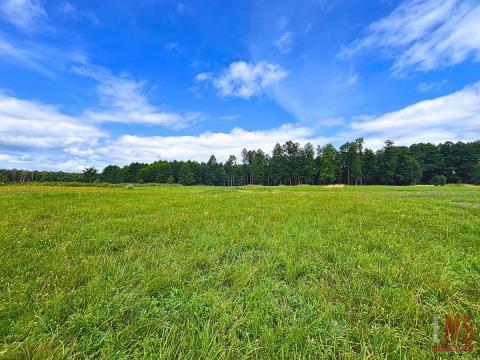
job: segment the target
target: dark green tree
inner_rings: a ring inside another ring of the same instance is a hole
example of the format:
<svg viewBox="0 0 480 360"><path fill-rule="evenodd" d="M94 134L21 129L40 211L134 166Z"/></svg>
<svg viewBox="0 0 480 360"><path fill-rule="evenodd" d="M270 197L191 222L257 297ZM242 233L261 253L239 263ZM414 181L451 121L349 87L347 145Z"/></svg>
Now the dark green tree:
<svg viewBox="0 0 480 360"><path fill-rule="evenodd" d="M236 174L237 160L235 156L234 155L230 155L228 159L225 163L224 165L226 180L226 184L229 186L235 186L236 184Z"/></svg>
<svg viewBox="0 0 480 360"><path fill-rule="evenodd" d="M134 162L127 166L124 170L124 177L123 182L132 183L137 182L137 176L141 169L149 165L137 162Z"/></svg>
<svg viewBox="0 0 480 360"><path fill-rule="evenodd" d="M218 163L214 155L212 155L206 165L205 184L208 185L224 185L225 179L225 172L222 164Z"/></svg>
<svg viewBox="0 0 480 360"><path fill-rule="evenodd" d="M480 160L478 163L473 166L472 173L472 180L473 184L478 185L480 185Z"/></svg>
<svg viewBox="0 0 480 360"><path fill-rule="evenodd" d="M338 157L338 152L332 144L328 144L321 148L318 148L319 168L319 182L322 184L332 184L336 182L339 171L338 170L339 166Z"/></svg>
<svg viewBox="0 0 480 360"><path fill-rule="evenodd" d="M274 147L270 161L270 166L271 180L273 185L285 184L286 174L286 169L285 158L282 146L278 142Z"/></svg>
<svg viewBox="0 0 480 360"><path fill-rule="evenodd" d="M414 144L410 146L410 151L412 155L417 161L420 165L422 169L422 175L421 182L427 184L431 182L432 178L435 174L444 174L444 164L443 159L438 147L433 144L429 143L420 143L418 144Z"/></svg>
<svg viewBox="0 0 480 360"><path fill-rule="evenodd" d="M378 177L381 184L389 185L394 184L395 180L396 164L397 156L396 149L392 140L386 140L384 148L377 153L377 157L379 172Z"/></svg>
<svg viewBox="0 0 480 360"><path fill-rule="evenodd" d="M286 184L290 185L294 185L298 184L298 179L300 170L300 166L299 162L300 152L299 153L300 148L299 144L292 141L287 141L283 146L283 151L285 158L285 170L286 180L287 180Z"/></svg>
<svg viewBox="0 0 480 360"><path fill-rule="evenodd" d="M307 143L300 151L300 159L301 163L300 176L300 182L306 184L314 184L316 170L315 153L313 145L311 143Z"/></svg>
<svg viewBox="0 0 480 360"><path fill-rule="evenodd" d="M353 184L361 184L362 180L362 174L361 167L362 163L361 154L363 150L363 138L359 138L354 142L348 142L340 147L340 160L342 176L344 180L348 185Z"/></svg>
<svg viewBox="0 0 480 360"><path fill-rule="evenodd" d="M266 182L267 168L267 158L264 152L260 149L252 152L251 162L251 171L253 180L255 184L263 184Z"/></svg>
<svg viewBox="0 0 480 360"><path fill-rule="evenodd" d="M83 182L89 183L93 183L98 177L98 172L96 168L94 167L88 167L83 170Z"/></svg>
<svg viewBox="0 0 480 360"><path fill-rule="evenodd" d="M396 152L397 154L395 163L396 165L394 179L394 185L411 185L417 183L422 176L421 167L415 159L410 153L409 149L405 147L397 148Z"/></svg>
<svg viewBox="0 0 480 360"><path fill-rule="evenodd" d="M369 185L378 183L378 172L377 159L376 155L373 151L369 149L365 149L363 156L362 162L363 176L363 184L367 184Z"/></svg>
<svg viewBox="0 0 480 360"><path fill-rule="evenodd" d="M115 165L110 165L106 167L105 167L102 172L100 177L103 182L115 184L116 183L120 183L122 180L122 173L121 168Z"/></svg>

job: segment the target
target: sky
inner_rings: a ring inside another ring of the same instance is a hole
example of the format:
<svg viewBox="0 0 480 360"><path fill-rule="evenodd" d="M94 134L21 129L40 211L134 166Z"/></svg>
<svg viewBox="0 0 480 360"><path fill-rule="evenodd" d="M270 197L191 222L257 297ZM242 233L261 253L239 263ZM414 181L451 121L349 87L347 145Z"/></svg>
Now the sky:
<svg viewBox="0 0 480 360"><path fill-rule="evenodd" d="M135 161L188 160L207 161L212 153L222 162L231 154L239 156L242 148L271 151L275 143L290 140L317 145L338 145L364 136L366 147L381 149L384 140L391 139L400 146L419 142L470 141L480 139L480 0L354 0L190 1L120 0L96 1L0 0L0 168L77 171L91 165L101 169L109 164L125 165Z"/></svg>

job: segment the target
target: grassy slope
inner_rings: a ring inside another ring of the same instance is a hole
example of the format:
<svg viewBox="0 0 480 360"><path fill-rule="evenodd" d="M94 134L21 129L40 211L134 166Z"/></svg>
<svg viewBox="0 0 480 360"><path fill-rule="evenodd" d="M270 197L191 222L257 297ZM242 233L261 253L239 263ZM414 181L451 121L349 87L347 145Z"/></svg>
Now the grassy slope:
<svg viewBox="0 0 480 360"><path fill-rule="evenodd" d="M40 359L76 356L176 358L291 358L293 354L304 357L381 358L429 358L432 354L432 315L454 312L476 316L475 325L480 329L480 187L415 187L401 188L371 187L332 189L317 187L241 188L185 187L87 188L32 186L0 186L0 248L2 263L0 271L0 358L34 357Z"/></svg>

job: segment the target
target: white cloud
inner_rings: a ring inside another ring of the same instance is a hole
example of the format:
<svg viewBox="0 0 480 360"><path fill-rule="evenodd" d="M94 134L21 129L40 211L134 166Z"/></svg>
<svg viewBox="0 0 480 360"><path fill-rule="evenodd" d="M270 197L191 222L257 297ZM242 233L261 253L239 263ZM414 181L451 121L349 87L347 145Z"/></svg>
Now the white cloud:
<svg viewBox="0 0 480 360"><path fill-rule="evenodd" d="M0 163L9 164L9 165L12 164L12 167L15 167L19 165L20 164L24 165L24 164L28 163L28 159L20 157L9 155L11 154L1 154L0 152Z"/></svg>
<svg viewBox="0 0 480 360"><path fill-rule="evenodd" d="M92 115L107 116L132 116L138 112L142 122L151 115L156 122L160 119L155 107L150 105L141 91L143 84L126 77L114 77L106 70L88 68L81 70L98 81L100 99L105 111L85 112L90 118L68 115L56 106L43 104L37 101L19 99L4 92L0 92L0 165L8 167L39 169L57 169L78 171L87 166L94 165L100 168L110 163L122 165L135 161L150 162L161 159L206 161L212 153L222 162L231 154L239 155L242 148L259 149L270 152L276 143L292 140L302 143L310 142L320 145L330 142L339 143L364 135L368 147L379 148L387 138L395 140L397 144L408 145L415 142L441 142L449 140L472 140L480 138L480 83L474 84L452 94L416 103L403 109L378 116L355 117L349 126L340 118L332 118L317 122L316 127L309 127L291 124L286 124L277 128L251 131L235 128L229 132L205 132L197 135L181 136L152 136L124 135L117 138L111 137L87 120L92 120ZM329 137L318 135L324 127L335 127L336 133Z"/></svg>
<svg viewBox="0 0 480 360"><path fill-rule="evenodd" d="M440 90L447 84L447 80L441 80L443 81L427 82L422 82L417 85L417 90L421 92L436 92Z"/></svg>
<svg viewBox="0 0 480 360"><path fill-rule="evenodd" d="M337 127L344 126L345 124L345 122L343 118L341 117L333 117L335 118L330 118L318 121L316 124L317 127Z"/></svg>
<svg viewBox="0 0 480 360"><path fill-rule="evenodd" d="M40 73L50 78L54 78L57 72L66 69L68 64L74 63L81 64L88 62L88 57L80 48L67 48L65 47L61 49L44 45L29 41L19 41L15 43L10 39L0 33L0 58L12 65L27 68Z"/></svg>
<svg viewBox="0 0 480 360"><path fill-rule="evenodd" d="M65 114L59 107L42 103L38 101L20 99L0 90L0 166L11 168L20 168L24 169L78 171L95 162L102 164L102 160L97 156L96 151L104 139L108 138L108 134L78 117Z"/></svg>
<svg viewBox="0 0 480 360"><path fill-rule="evenodd" d="M366 136L369 146L376 146L387 138L395 140L398 144L409 145L416 142L432 142L436 143L445 141L468 140L474 140L480 138L480 82L451 94L430 100L425 100L409 106L403 109L376 117L368 117L362 120L353 121L351 125L352 133L347 135L351 137L358 136Z"/></svg>
<svg viewBox="0 0 480 360"><path fill-rule="evenodd" d="M122 165L135 161L151 162L161 159L206 161L212 153L221 161L225 161L231 153L239 156L242 148L263 150L269 153L275 144L291 140L304 144L310 142L319 146L331 141L338 145L343 142L363 135L368 147L376 149L382 147L384 140L391 139L400 145L409 145L416 142L470 141L480 138L480 82L449 95L419 102L403 109L378 116L358 116L347 126L340 117L317 122L317 127L309 127L292 124L287 124L271 129L248 131L237 127L228 132L205 132L197 135L179 136L153 136L125 135L116 138L108 137L95 127L62 112L56 107L32 101L20 100L3 93L0 98L0 163L8 167L73 170L78 171L87 166L94 165L101 168L108 163ZM341 127L334 135L327 137L320 135L321 129L329 126Z"/></svg>
<svg viewBox="0 0 480 360"><path fill-rule="evenodd" d="M90 66L91 67L74 67L74 71L78 74L90 77L98 82L97 89L101 105L99 110L89 110L85 112L85 117L96 122L145 123L143 124L160 125L168 128L177 129L185 128L205 118L204 114L197 112L180 113L163 111L156 106L151 104L144 93L145 82L141 81L136 81L126 74L115 76L103 68Z"/></svg>
<svg viewBox="0 0 480 360"><path fill-rule="evenodd" d="M47 18L47 14L41 1L37 0L3 0L0 4L0 10L2 13L5 20L11 23L20 29L25 32L31 32L36 30L41 26L43 21Z"/></svg>
<svg viewBox="0 0 480 360"><path fill-rule="evenodd" d="M241 116L237 114L233 114L231 115L224 115L219 117L220 120L231 121L238 119Z"/></svg>
<svg viewBox="0 0 480 360"><path fill-rule="evenodd" d="M238 61L230 64L228 68L216 75L201 73L196 76L196 81L211 81L219 96L225 97L232 96L247 99L253 96L259 96L265 92L269 87L286 77L287 73L281 66L263 61L254 64L243 61Z"/></svg>
<svg viewBox="0 0 480 360"><path fill-rule="evenodd" d="M51 71L41 64L43 57L42 55L36 52L33 52L23 47L18 47L13 44L4 38L0 34L0 56L5 59L15 64L24 66L39 72L47 76L51 77L54 75Z"/></svg>
<svg viewBox="0 0 480 360"><path fill-rule="evenodd" d="M200 82L203 81L209 80L211 78L211 74L203 72L201 73L200 73L196 75L195 80Z"/></svg>
<svg viewBox="0 0 480 360"><path fill-rule="evenodd" d="M69 2L65 2L61 4L60 3L59 11L61 14L75 18L78 16L78 12L75 6Z"/></svg>
<svg viewBox="0 0 480 360"><path fill-rule="evenodd" d="M291 33L292 32L286 31L279 37L273 41L274 46L283 54L287 54L291 52L293 44L293 37Z"/></svg>
<svg viewBox="0 0 480 360"><path fill-rule="evenodd" d="M143 136L125 135L98 150L98 153L121 165L136 161L152 162L160 159L173 160L189 160L206 161L212 153L220 161L225 161L231 154L239 156L242 148L253 149L262 149L267 152L271 152L276 142L282 143L289 140L305 143L311 141L317 144L326 142L326 138L314 137L314 131L310 128L287 124L268 130L248 131L235 127L230 133L215 133L207 132L193 136Z"/></svg>
<svg viewBox="0 0 480 360"><path fill-rule="evenodd" d="M399 74L409 69L414 69L418 71L427 71L446 66L454 65L464 61L470 57L477 61L480 60L480 6L476 0L407 0L402 3L388 16L370 25L366 36L356 41L349 46L342 49L340 56L349 57L360 51L371 49L383 49L387 56L394 58L393 72Z"/></svg>
<svg viewBox="0 0 480 360"><path fill-rule="evenodd" d="M0 149L39 149L62 150L73 148L86 148L96 146L99 139L105 134L93 126L85 123L74 117L63 114L57 107L33 101L19 99L0 92Z"/></svg>
<svg viewBox="0 0 480 360"><path fill-rule="evenodd" d="M97 26L101 25L100 21L94 11L88 10L78 9L76 6L69 2L64 2L59 5L58 11L63 17L64 19L71 20L78 20L85 19L89 21L92 25Z"/></svg>
<svg viewBox="0 0 480 360"><path fill-rule="evenodd" d="M170 51L178 51L179 49L179 45L176 43L170 42L165 44L165 50Z"/></svg>
<svg viewBox="0 0 480 360"><path fill-rule="evenodd" d="M34 170L48 170L74 172L80 172L87 167L94 165L91 159L73 158L68 158L61 154L42 154L32 155L24 154L18 155L4 154L0 153L0 167L12 169L12 168Z"/></svg>

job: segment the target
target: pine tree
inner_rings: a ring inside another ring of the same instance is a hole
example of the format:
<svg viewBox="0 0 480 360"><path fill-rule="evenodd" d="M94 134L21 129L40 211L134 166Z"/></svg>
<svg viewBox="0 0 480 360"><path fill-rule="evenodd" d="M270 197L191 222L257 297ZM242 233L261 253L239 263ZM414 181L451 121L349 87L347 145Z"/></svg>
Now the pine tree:
<svg viewBox="0 0 480 360"><path fill-rule="evenodd" d="M312 144L307 143L301 151L301 182L307 184L313 184L314 182L316 170L315 163L315 154L314 149Z"/></svg>
<svg viewBox="0 0 480 360"><path fill-rule="evenodd" d="M319 148L319 156L320 162L319 180L321 184L331 184L335 182L337 178L338 170L338 154L336 148L331 144L326 144L323 148Z"/></svg>
<svg viewBox="0 0 480 360"><path fill-rule="evenodd" d="M179 182L184 185L193 185L197 183L197 182L192 169L193 168L193 164L189 161L184 163L181 166L180 177Z"/></svg>
<svg viewBox="0 0 480 360"><path fill-rule="evenodd" d="M285 171L285 158L282 146L278 142L274 148L272 153L272 157L270 161L270 169L272 180L272 184L275 185L285 184L284 180L286 176Z"/></svg>

